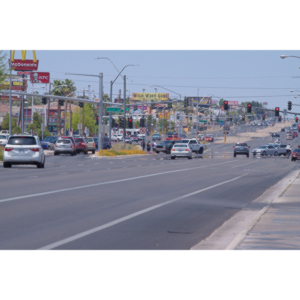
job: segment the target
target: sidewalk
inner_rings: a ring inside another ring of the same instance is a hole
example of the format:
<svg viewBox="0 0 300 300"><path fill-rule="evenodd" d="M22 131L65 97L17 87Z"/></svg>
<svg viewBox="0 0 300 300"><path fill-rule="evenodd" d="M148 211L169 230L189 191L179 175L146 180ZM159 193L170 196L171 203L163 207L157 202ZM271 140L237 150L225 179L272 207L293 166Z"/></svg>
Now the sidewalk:
<svg viewBox="0 0 300 300"><path fill-rule="evenodd" d="M300 170L298 169L289 174L246 207L237 213L209 236L196 245L191 248L191 250L285 250L300 249Z"/></svg>
<svg viewBox="0 0 300 300"><path fill-rule="evenodd" d="M241 241L235 249L240 250L267 250L300 249L300 176L299 173L295 179L282 194L274 199L265 213L261 217L251 230L247 234L245 238Z"/></svg>

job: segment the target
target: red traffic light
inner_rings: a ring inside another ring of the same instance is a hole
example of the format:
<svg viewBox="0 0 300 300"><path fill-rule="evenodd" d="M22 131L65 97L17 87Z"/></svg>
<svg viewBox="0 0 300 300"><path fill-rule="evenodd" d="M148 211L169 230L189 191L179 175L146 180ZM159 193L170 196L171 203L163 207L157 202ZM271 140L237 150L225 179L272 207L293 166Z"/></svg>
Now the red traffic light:
<svg viewBox="0 0 300 300"><path fill-rule="evenodd" d="M279 107L276 107L276 111L279 111Z"/></svg>

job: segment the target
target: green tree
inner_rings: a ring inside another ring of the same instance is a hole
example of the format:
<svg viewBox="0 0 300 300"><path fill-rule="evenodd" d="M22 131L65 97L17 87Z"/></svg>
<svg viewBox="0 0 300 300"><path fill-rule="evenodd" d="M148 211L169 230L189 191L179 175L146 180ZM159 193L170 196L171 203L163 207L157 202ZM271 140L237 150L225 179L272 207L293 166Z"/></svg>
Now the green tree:
<svg viewBox="0 0 300 300"><path fill-rule="evenodd" d="M27 130L30 131L32 131L33 134L38 135L41 140L42 138L42 128L41 130L42 124L42 116L41 116L36 112L34 112L33 117L33 122L27 126ZM49 129L45 129L44 132L44 137L51 136L51 133L47 130Z"/></svg>
<svg viewBox="0 0 300 300"><path fill-rule="evenodd" d="M5 80L8 74L8 69L7 71L8 64L6 59L6 55L4 53L3 55L3 50L1 50L0 53L0 82L4 80L4 78Z"/></svg>
<svg viewBox="0 0 300 300"><path fill-rule="evenodd" d="M2 124L2 129L8 130L9 128L9 114L8 112L5 116L4 120ZM17 124L17 118L12 118L12 130Z"/></svg>

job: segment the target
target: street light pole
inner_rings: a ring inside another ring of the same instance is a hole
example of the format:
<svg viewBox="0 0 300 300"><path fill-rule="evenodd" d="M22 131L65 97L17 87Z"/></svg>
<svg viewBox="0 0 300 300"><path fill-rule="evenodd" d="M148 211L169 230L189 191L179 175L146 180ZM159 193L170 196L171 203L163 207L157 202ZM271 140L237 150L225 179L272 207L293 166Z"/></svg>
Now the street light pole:
<svg viewBox="0 0 300 300"><path fill-rule="evenodd" d="M99 100L98 113L99 119L98 128L98 142L99 150L103 150L102 132L102 116L103 98L103 73L100 72L99 75Z"/></svg>
<svg viewBox="0 0 300 300"><path fill-rule="evenodd" d="M9 103L9 112L10 110L9 117L9 134L12 135L12 75L11 62L12 54L12 50L10 50L10 86Z"/></svg>

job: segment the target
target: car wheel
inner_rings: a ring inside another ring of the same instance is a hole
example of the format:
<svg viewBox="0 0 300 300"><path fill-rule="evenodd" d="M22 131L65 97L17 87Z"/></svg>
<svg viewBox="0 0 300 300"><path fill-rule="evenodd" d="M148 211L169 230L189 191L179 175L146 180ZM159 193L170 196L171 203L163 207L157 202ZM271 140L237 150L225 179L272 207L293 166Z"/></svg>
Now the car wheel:
<svg viewBox="0 0 300 300"><path fill-rule="evenodd" d="M247 154L247 158L249 158L249 154Z"/></svg>
<svg viewBox="0 0 300 300"><path fill-rule="evenodd" d="M175 159L175 156L171 156L171 159Z"/></svg>
<svg viewBox="0 0 300 300"><path fill-rule="evenodd" d="M11 168L11 163L4 162L3 165L4 168Z"/></svg>
<svg viewBox="0 0 300 300"><path fill-rule="evenodd" d="M236 153L234 153L234 157L236 157Z"/></svg>
<svg viewBox="0 0 300 300"><path fill-rule="evenodd" d="M76 150L77 154L79 154L81 152L78 150Z"/></svg>
<svg viewBox="0 0 300 300"><path fill-rule="evenodd" d="M95 154L95 150L92 150L92 154Z"/></svg>
<svg viewBox="0 0 300 300"><path fill-rule="evenodd" d="M37 164L37 168L44 168L44 166L45 160L43 163L39 163Z"/></svg>
<svg viewBox="0 0 300 300"><path fill-rule="evenodd" d="M262 153L262 156L266 156L266 152L264 150Z"/></svg>
<svg viewBox="0 0 300 300"><path fill-rule="evenodd" d="M59 155L59 152L54 152L55 157L56 156Z"/></svg>
<svg viewBox="0 0 300 300"><path fill-rule="evenodd" d="M192 159L192 156L191 156L189 157L188 158L188 159Z"/></svg>
<svg viewBox="0 0 300 300"><path fill-rule="evenodd" d="M158 154L161 152L157 151L155 152Z"/></svg>
<svg viewBox="0 0 300 300"><path fill-rule="evenodd" d="M291 157L291 161L294 161L293 157L292 159Z"/></svg>
<svg viewBox="0 0 300 300"><path fill-rule="evenodd" d="M73 152L71 152L71 156L74 156L75 153Z"/></svg>
<svg viewBox="0 0 300 300"><path fill-rule="evenodd" d="M274 156L277 156L278 154L277 150L276 152L275 150Z"/></svg>
<svg viewBox="0 0 300 300"><path fill-rule="evenodd" d="M88 154L88 151L84 151L84 154Z"/></svg>

